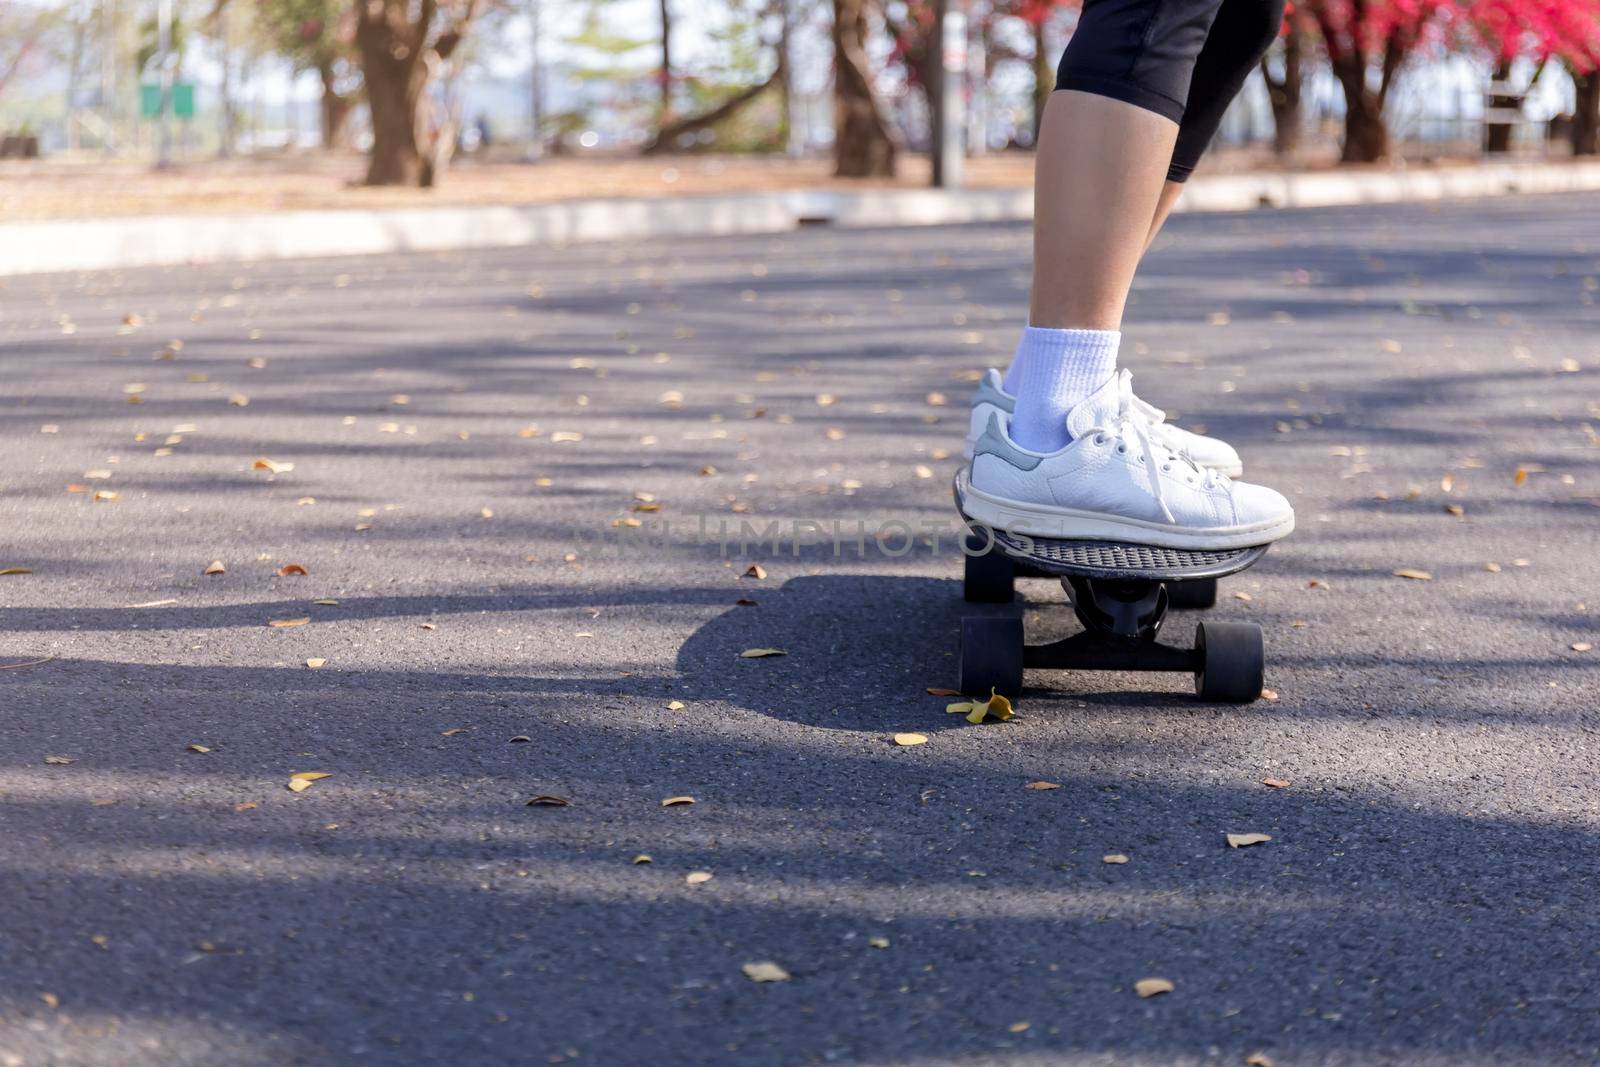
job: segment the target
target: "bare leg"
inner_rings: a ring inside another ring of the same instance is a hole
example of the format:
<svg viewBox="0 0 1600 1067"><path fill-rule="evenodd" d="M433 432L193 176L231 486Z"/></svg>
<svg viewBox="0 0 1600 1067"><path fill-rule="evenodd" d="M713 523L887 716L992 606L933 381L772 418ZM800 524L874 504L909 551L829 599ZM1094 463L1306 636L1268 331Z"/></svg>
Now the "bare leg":
<svg viewBox="0 0 1600 1067"><path fill-rule="evenodd" d="M1185 187L1184 183L1168 180L1163 188L1153 221L1150 226L1143 251L1148 252L1167 219L1175 207Z"/></svg>
<svg viewBox="0 0 1600 1067"><path fill-rule="evenodd" d="M1164 200L1164 185L1179 125L1148 110L1096 94L1060 90L1050 96L1043 119L1035 181L1034 268L1030 321L1034 327L1118 331L1132 280Z"/></svg>

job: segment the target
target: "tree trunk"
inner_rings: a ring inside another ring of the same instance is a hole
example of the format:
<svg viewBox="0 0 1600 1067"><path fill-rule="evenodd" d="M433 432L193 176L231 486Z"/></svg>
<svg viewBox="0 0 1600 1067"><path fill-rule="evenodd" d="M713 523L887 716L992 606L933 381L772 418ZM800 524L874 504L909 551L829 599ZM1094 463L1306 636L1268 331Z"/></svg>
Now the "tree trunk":
<svg viewBox="0 0 1600 1067"><path fill-rule="evenodd" d="M865 0L834 0L833 40L835 53L835 141L836 175L842 177L894 176L896 163L896 146L881 112L873 89L866 47L869 26Z"/></svg>
<svg viewBox="0 0 1600 1067"><path fill-rule="evenodd" d="M672 26L672 16L668 0L659 0L660 23L661 27L659 81L660 79L660 125L663 129L672 121L672 67L670 42Z"/></svg>
<svg viewBox="0 0 1600 1067"><path fill-rule="evenodd" d="M324 62L317 68L322 87L320 103L320 122L321 142L324 149L330 149L341 146L344 142L344 127L352 106L350 99L338 92L335 86L335 74L331 62Z"/></svg>
<svg viewBox="0 0 1600 1067"><path fill-rule="evenodd" d="M1576 103L1571 133L1572 152L1576 156L1600 155L1600 69L1584 75L1575 75Z"/></svg>
<svg viewBox="0 0 1600 1067"><path fill-rule="evenodd" d="M1281 158L1291 156L1300 146L1303 121L1304 58L1307 44L1306 33L1292 24L1282 44L1283 74L1278 80L1273 77L1264 58L1261 65L1262 74L1268 89L1269 101L1274 123L1273 146L1274 154Z"/></svg>
<svg viewBox="0 0 1600 1067"><path fill-rule="evenodd" d="M426 39L427 25L418 30L411 25L405 5L379 0L371 0L356 5L358 16L356 34L370 116L373 141L366 180L367 185L420 185L426 172L419 135L421 107L430 69L419 53L419 45Z"/></svg>
<svg viewBox="0 0 1600 1067"><path fill-rule="evenodd" d="M1037 146L1046 105L1054 88L1055 71L1050 63L1044 18L1040 17L1032 26L1034 48L1032 62L1033 81L1031 94L1033 129L1033 144Z"/></svg>
<svg viewBox="0 0 1600 1067"><path fill-rule="evenodd" d="M1390 153L1389 138L1381 96L1367 85L1365 59L1358 56L1335 65L1335 73L1343 89L1346 103L1345 132L1341 155L1341 163L1372 163L1386 159Z"/></svg>
<svg viewBox="0 0 1600 1067"><path fill-rule="evenodd" d="M778 55L778 65L765 81L747 87L717 106L702 114L674 122L662 128L655 139L641 150L644 156L674 151L677 146L675 142L686 134L697 133L701 130L710 128L730 117L776 84L781 84L786 68L782 51Z"/></svg>
<svg viewBox="0 0 1600 1067"><path fill-rule="evenodd" d="M1504 154L1510 152L1513 128L1513 123L1495 118L1485 123L1483 149L1487 154ZM1520 111L1522 101L1518 96L1491 90L1487 100L1487 107L1496 112ZM1503 85L1509 81L1511 74L1511 64L1506 61L1500 61L1492 73L1492 84Z"/></svg>

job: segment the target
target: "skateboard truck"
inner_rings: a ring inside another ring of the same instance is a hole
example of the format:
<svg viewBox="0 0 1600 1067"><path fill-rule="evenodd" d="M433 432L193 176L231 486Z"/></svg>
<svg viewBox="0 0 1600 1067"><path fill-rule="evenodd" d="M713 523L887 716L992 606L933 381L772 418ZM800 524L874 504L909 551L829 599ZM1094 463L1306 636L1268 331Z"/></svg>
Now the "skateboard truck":
<svg viewBox="0 0 1600 1067"><path fill-rule="evenodd" d="M1059 577L1084 631L1047 644L1027 645L1020 616L1012 615L968 616L961 621L960 688L965 695L982 696L993 690L1014 697L1021 689L1024 669L1097 670L1193 673L1198 696L1206 701L1247 703L1260 697L1264 672L1264 647L1261 627L1253 622L1199 622L1193 649L1163 643L1157 639L1169 607L1209 607L1215 603L1217 578L1245 569L1265 554L1267 546L1223 551L1200 551L1113 542L1059 540L1024 537L988 530L966 535L964 595L969 603L1011 603L1016 576Z"/></svg>

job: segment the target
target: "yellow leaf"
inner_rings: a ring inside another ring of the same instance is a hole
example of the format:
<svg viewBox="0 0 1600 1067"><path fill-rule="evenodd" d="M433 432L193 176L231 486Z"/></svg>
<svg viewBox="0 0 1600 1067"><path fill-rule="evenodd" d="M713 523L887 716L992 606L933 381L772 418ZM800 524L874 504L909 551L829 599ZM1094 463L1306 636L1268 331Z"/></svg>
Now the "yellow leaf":
<svg viewBox="0 0 1600 1067"><path fill-rule="evenodd" d="M694 797L685 795L666 798L661 801L661 806L666 807L686 805L692 805L696 802Z"/></svg>
<svg viewBox="0 0 1600 1067"><path fill-rule="evenodd" d="M249 399L247 395L235 393L228 398L228 402L230 406L246 407L249 403Z"/></svg>
<svg viewBox="0 0 1600 1067"><path fill-rule="evenodd" d="M1102 862L1106 864L1119 865L1125 864L1129 862L1129 857L1124 854L1108 854L1102 857Z"/></svg>
<svg viewBox="0 0 1600 1067"><path fill-rule="evenodd" d="M486 505L480 509L480 517L484 519L489 519L494 517L494 511Z"/></svg>
<svg viewBox="0 0 1600 1067"><path fill-rule="evenodd" d="M929 695L940 696L957 696L961 695L959 690L943 687L926 687L926 691Z"/></svg>
<svg viewBox="0 0 1600 1067"><path fill-rule="evenodd" d="M984 701L960 702L947 705L946 713L963 713L969 723L980 724L990 717L1002 722L1007 721L1013 717L1014 710L1009 700L992 689L990 698Z"/></svg>
<svg viewBox="0 0 1600 1067"><path fill-rule="evenodd" d="M321 606L337 606L340 602L335 599L322 599L314 601L314 604Z"/></svg>
<svg viewBox="0 0 1600 1067"><path fill-rule="evenodd" d="M292 774L288 783L288 790L295 792L302 792L309 788L314 781L320 780L331 776L331 772L314 772L297 772Z"/></svg>
<svg viewBox="0 0 1600 1067"><path fill-rule="evenodd" d="M457 735L465 732L470 728L464 727L457 727L455 728L451 728L441 732L441 736L448 737Z"/></svg>
<svg viewBox="0 0 1600 1067"><path fill-rule="evenodd" d="M1269 777L1262 780L1263 784L1271 788L1287 788L1291 785L1290 781L1286 779Z"/></svg>
<svg viewBox="0 0 1600 1067"><path fill-rule="evenodd" d="M105 490L99 490L93 493L92 500L96 502L116 502L119 498L119 494L113 491Z"/></svg>
<svg viewBox="0 0 1600 1067"><path fill-rule="evenodd" d="M1275 701L1279 699L1279 695L1276 691L1269 688L1263 688L1260 695L1261 699L1269 701Z"/></svg>
<svg viewBox="0 0 1600 1067"><path fill-rule="evenodd" d="M280 567L276 572L279 577L296 576L304 576L308 574L307 568L300 564L296 563L287 563Z"/></svg>
<svg viewBox="0 0 1600 1067"><path fill-rule="evenodd" d="M1151 977L1137 981L1134 988L1138 996L1142 998L1148 998L1172 992L1175 987L1170 980L1160 977Z"/></svg>
<svg viewBox="0 0 1600 1067"><path fill-rule="evenodd" d="M312 620L308 617L299 617L301 618L278 619L270 620L268 625L274 628L290 628L302 626L307 624Z"/></svg>
<svg viewBox="0 0 1600 1067"><path fill-rule="evenodd" d="M769 961L761 961L744 964L741 968L744 974L751 980L758 983L787 981L792 977L789 973L776 963Z"/></svg>
<svg viewBox="0 0 1600 1067"><path fill-rule="evenodd" d="M1433 575L1429 572L1420 570L1405 568L1400 568L1391 572L1394 576L1413 580L1426 581L1432 581Z"/></svg>
<svg viewBox="0 0 1600 1067"><path fill-rule="evenodd" d="M1274 1061L1265 1054L1260 1052L1256 1052L1247 1057L1244 1061L1245 1067L1275 1067Z"/></svg>
<svg viewBox="0 0 1600 1067"><path fill-rule="evenodd" d="M267 458L257 458L252 465L252 470L266 470L273 474L286 473L294 469L294 463L280 463Z"/></svg>
<svg viewBox="0 0 1600 1067"><path fill-rule="evenodd" d="M572 802L569 798L551 795L539 795L531 798L527 801L525 806L540 806L563 807L571 806Z"/></svg>
<svg viewBox="0 0 1600 1067"><path fill-rule="evenodd" d="M641 853L635 856L631 862L635 865L651 864L653 861L650 855Z"/></svg>
<svg viewBox="0 0 1600 1067"><path fill-rule="evenodd" d="M925 735L914 733L896 733L893 738L895 744L902 747L910 747L927 743L928 739Z"/></svg>
<svg viewBox="0 0 1600 1067"><path fill-rule="evenodd" d="M686 883L690 885L702 884L710 880L714 877L710 872L700 871L695 871L689 873L686 877Z"/></svg>
<svg viewBox="0 0 1600 1067"><path fill-rule="evenodd" d="M203 572L204 575L220 575L226 573L226 568L222 561L216 559L206 567Z"/></svg>
<svg viewBox="0 0 1600 1067"><path fill-rule="evenodd" d="M20 566L14 566L0 569L0 576L11 575L25 575L34 573L31 568Z"/></svg>
<svg viewBox="0 0 1600 1067"><path fill-rule="evenodd" d="M556 431L550 435L550 440L554 443L575 443L584 439L581 433L570 431Z"/></svg>
<svg viewBox="0 0 1600 1067"><path fill-rule="evenodd" d="M1027 783L1024 788L1031 790L1042 791L1058 789L1062 787L1057 783L1041 780Z"/></svg>
<svg viewBox="0 0 1600 1067"><path fill-rule="evenodd" d="M194 743L185 746L187 751L201 754L205 754L212 751L209 747Z"/></svg>
<svg viewBox="0 0 1600 1067"><path fill-rule="evenodd" d="M667 706L667 710L680 710L686 706L682 701L676 700L671 700Z"/></svg>
<svg viewBox="0 0 1600 1067"><path fill-rule="evenodd" d="M1028 1021L1019 1021L1008 1025L1008 1032L1013 1033L1021 1033L1027 1031L1031 1025Z"/></svg>
<svg viewBox="0 0 1600 1067"><path fill-rule="evenodd" d="M760 658L772 656L782 656L787 655L786 651L780 649L768 648L751 648L740 653L741 658Z"/></svg>
<svg viewBox="0 0 1600 1067"><path fill-rule="evenodd" d="M888 949L891 943L888 937L877 936L869 938L868 943L871 947L882 949Z"/></svg>
<svg viewBox="0 0 1600 1067"><path fill-rule="evenodd" d="M47 755L44 759L44 763L48 765L69 765L76 762L76 758L54 755Z"/></svg>
<svg viewBox="0 0 1600 1067"><path fill-rule="evenodd" d="M310 658L305 661L305 666L310 669L318 669L324 666L328 661L324 658Z"/></svg>
<svg viewBox="0 0 1600 1067"><path fill-rule="evenodd" d="M1514 485L1520 487L1526 482L1528 475L1527 469L1519 466L1516 470L1514 477Z"/></svg>
<svg viewBox="0 0 1600 1067"><path fill-rule="evenodd" d="M1592 650L1594 646L1589 642L1575 642L1570 645L1571 650L1578 652L1587 652Z"/></svg>
<svg viewBox="0 0 1600 1067"><path fill-rule="evenodd" d="M1226 833L1226 840L1229 848L1240 848L1265 843L1272 840L1271 836L1263 833L1252 832L1241 834Z"/></svg>
<svg viewBox="0 0 1600 1067"><path fill-rule="evenodd" d="M753 564L740 576L758 579L765 579L768 573L758 564Z"/></svg>
<svg viewBox="0 0 1600 1067"><path fill-rule="evenodd" d="M934 473L932 469L925 465L917 465L914 469L915 476L920 479L928 479L932 478Z"/></svg>

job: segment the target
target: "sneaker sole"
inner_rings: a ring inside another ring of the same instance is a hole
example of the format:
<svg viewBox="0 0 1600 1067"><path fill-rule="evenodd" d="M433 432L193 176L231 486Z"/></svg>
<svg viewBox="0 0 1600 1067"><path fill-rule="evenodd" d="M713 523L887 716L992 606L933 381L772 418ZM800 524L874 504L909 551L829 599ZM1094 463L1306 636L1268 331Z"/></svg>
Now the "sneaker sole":
<svg viewBox="0 0 1600 1067"><path fill-rule="evenodd" d="M1221 550L1247 548L1267 544L1288 536L1296 528L1293 516L1227 527L1189 528L1102 513L1042 504L1033 504L992 496L972 486L964 470L958 481L962 513L974 523L1015 534L1041 538L1111 541L1170 548L1200 550Z"/></svg>

